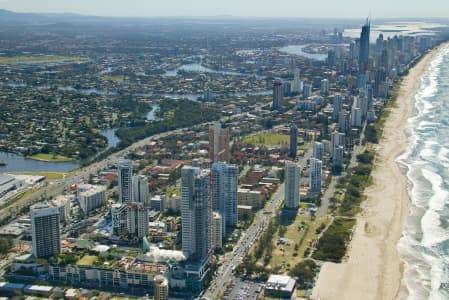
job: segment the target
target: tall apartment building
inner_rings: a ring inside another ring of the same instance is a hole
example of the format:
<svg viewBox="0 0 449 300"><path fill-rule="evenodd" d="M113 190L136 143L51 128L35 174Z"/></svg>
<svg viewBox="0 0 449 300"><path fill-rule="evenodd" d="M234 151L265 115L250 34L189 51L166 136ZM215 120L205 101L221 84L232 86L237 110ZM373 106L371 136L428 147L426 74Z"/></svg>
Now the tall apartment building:
<svg viewBox="0 0 449 300"><path fill-rule="evenodd" d="M143 175L137 175L132 177L133 189L133 202L142 203L146 206L150 205L149 204L149 194L148 177Z"/></svg>
<svg viewBox="0 0 449 300"><path fill-rule="evenodd" d="M333 103L333 120L337 121L339 118L339 113L342 111L343 107L342 105L343 103L341 95L338 94L334 96Z"/></svg>
<svg viewBox="0 0 449 300"><path fill-rule="evenodd" d="M369 19L367 19L365 25L362 26L362 29L360 37L359 59L358 63L359 65L359 74L363 74L367 72L369 68L369 58L370 36L370 24Z"/></svg>
<svg viewBox="0 0 449 300"><path fill-rule="evenodd" d="M297 163L287 161L285 164L284 174L285 178L285 207L294 209L299 207L300 199L299 191L300 189L300 167Z"/></svg>
<svg viewBox="0 0 449 300"><path fill-rule="evenodd" d="M327 96L329 94L330 84L328 79L322 79L320 85L321 83L320 88L320 94L323 96Z"/></svg>
<svg viewBox="0 0 449 300"><path fill-rule="evenodd" d="M310 161L310 192L314 193L318 193L321 192L322 180L322 161L318 160L319 159L312 158Z"/></svg>
<svg viewBox="0 0 449 300"><path fill-rule="evenodd" d="M212 193L212 198L213 210L219 212L222 218L223 224L223 235L226 236L226 227L236 227L238 220L238 212L237 208L238 202L238 182L239 170L237 166L227 164L223 162L217 162L212 165L212 176L213 180Z"/></svg>
<svg viewBox="0 0 449 300"><path fill-rule="evenodd" d="M77 186L77 199L81 209L86 214L95 209L105 205L106 199L106 186L101 185L81 184Z"/></svg>
<svg viewBox="0 0 449 300"><path fill-rule="evenodd" d="M131 203L133 195L132 186L132 175L133 171L132 166L132 161L128 159L120 159L117 166L118 174L119 196L119 203Z"/></svg>
<svg viewBox="0 0 449 300"><path fill-rule="evenodd" d="M337 131L336 131L331 134L331 147L330 152L331 150L331 156L333 156L333 152L336 147L339 146L345 147L345 134Z"/></svg>
<svg viewBox="0 0 449 300"><path fill-rule="evenodd" d="M111 209L112 223L112 235L116 236L120 236L126 229L127 231L127 205L122 203L117 203L112 205Z"/></svg>
<svg viewBox="0 0 449 300"><path fill-rule="evenodd" d="M303 98L306 99L312 96L312 84L308 83L307 83L303 85Z"/></svg>
<svg viewBox="0 0 449 300"><path fill-rule="evenodd" d="M154 279L154 300L168 300L169 285L168 281L166 277L162 275L157 275Z"/></svg>
<svg viewBox="0 0 449 300"><path fill-rule="evenodd" d="M212 208L210 194L210 171L194 167L186 166L181 169L181 187L182 201L181 206L182 228L182 252L192 261L203 262L208 260L210 252L212 240L211 224Z"/></svg>
<svg viewBox="0 0 449 300"><path fill-rule="evenodd" d="M283 85L281 81L275 81L273 85L273 95L272 106L272 110L279 110L282 106L283 99L284 95L284 89Z"/></svg>
<svg viewBox="0 0 449 300"><path fill-rule="evenodd" d="M148 211L146 207L141 203L132 203L128 204L127 211L127 229L129 234L140 239L141 238L145 237L148 232Z"/></svg>
<svg viewBox="0 0 449 300"><path fill-rule="evenodd" d="M231 158L230 149L230 135L229 128L222 128L220 122L216 121L213 125L209 127L209 159L212 161L222 161L229 162Z"/></svg>
<svg viewBox="0 0 449 300"><path fill-rule="evenodd" d="M39 258L52 256L60 253L60 232L59 209L55 207L51 207L47 205L32 205L30 210L32 237L32 253L34 257Z"/></svg>
<svg viewBox="0 0 449 300"><path fill-rule="evenodd" d="M214 249L218 249L222 248L223 230L223 223L221 215L217 212L213 212L213 219L212 223L213 231L213 247Z"/></svg>
<svg viewBox="0 0 449 300"><path fill-rule="evenodd" d="M323 161L324 153L325 147L324 149L324 144L320 142L315 142L313 148L313 158L319 159L319 160Z"/></svg>
<svg viewBox="0 0 449 300"><path fill-rule="evenodd" d="M344 157L344 148L341 146L337 146L333 149L332 162L332 166L335 168L341 168L343 167Z"/></svg>
<svg viewBox="0 0 449 300"><path fill-rule="evenodd" d="M297 155L297 149L298 129L296 125L294 124L293 123L290 127L290 156L291 158L296 159Z"/></svg>
<svg viewBox="0 0 449 300"><path fill-rule="evenodd" d="M66 222L70 219L71 202L72 196L70 195L58 195L55 199L51 201L51 206L58 208L59 212L59 218L61 223Z"/></svg>

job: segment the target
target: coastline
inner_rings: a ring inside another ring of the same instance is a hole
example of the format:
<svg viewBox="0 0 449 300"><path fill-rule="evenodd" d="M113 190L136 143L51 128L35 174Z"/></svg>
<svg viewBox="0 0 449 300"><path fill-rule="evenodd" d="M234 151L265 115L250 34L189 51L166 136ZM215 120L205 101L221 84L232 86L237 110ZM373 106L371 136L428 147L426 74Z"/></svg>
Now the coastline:
<svg viewBox="0 0 449 300"><path fill-rule="evenodd" d="M395 103L384 125L383 135L380 143L376 147L376 155L375 166L372 173L372 184L364 191L367 198L362 205L362 212L358 215L353 237L348 249L348 259L340 264L324 262L312 294L312 299L344 299L394 299L407 296L407 290L402 281L404 264L397 250L397 244L402 235L405 223L409 213L410 201L408 190L408 180L404 171L398 163L397 158L404 153L408 145L408 140L405 130L412 111L413 98L421 84L421 78L435 55L445 44L438 46L422 57L416 65L410 69L409 74L403 78Z"/></svg>

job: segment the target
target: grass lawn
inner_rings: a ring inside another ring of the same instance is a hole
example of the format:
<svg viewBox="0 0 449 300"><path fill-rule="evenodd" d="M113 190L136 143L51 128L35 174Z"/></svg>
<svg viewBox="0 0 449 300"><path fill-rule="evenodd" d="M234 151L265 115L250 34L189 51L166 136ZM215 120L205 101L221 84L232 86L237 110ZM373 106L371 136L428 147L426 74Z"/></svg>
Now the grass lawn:
<svg viewBox="0 0 449 300"><path fill-rule="evenodd" d="M180 188L172 188L168 189L166 193L166 197L171 197L174 193L177 196L181 196L181 192Z"/></svg>
<svg viewBox="0 0 449 300"><path fill-rule="evenodd" d="M98 257L96 256L85 255L85 256L76 263L79 266L91 266L97 261Z"/></svg>
<svg viewBox="0 0 449 300"><path fill-rule="evenodd" d="M41 161L52 162L67 162L74 161L75 159L70 157L66 157L66 156L51 154L40 153L30 156L27 157L27 158Z"/></svg>
<svg viewBox="0 0 449 300"><path fill-rule="evenodd" d="M290 141L290 137L289 135L273 133L263 133L257 135L251 136L244 139L243 142L256 145L275 146L289 146ZM303 140L300 138L298 138L298 142Z"/></svg>
<svg viewBox="0 0 449 300"><path fill-rule="evenodd" d="M44 55L40 56L14 56L10 57L0 56L0 64L8 65L24 63L29 64L35 64L56 63L60 63L80 61L82 62L87 60L85 58L77 57L56 56L52 55Z"/></svg>
<svg viewBox="0 0 449 300"><path fill-rule="evenodd" d="M287 230L283 237L291 241L291 245L276 245L279 237L279 230L275 234L272 241L274 248L269 265L273 267L283 265L281 272L287 272L295 265L303 260L305 251L309 246L310 242L317 237L316 230L322 223L327 224L331 220L328 218L323 218L312 221L311 220L310 216L297 215L294 222L288 221L287 218L282 217L283 222L282 223L287 226ZM297 249L295 252L295 245L297 245ZM292 255L296 252L296 256Z"/></svg>
<svg viewBox="0 0 449 300"><path fill-rule="evenodd" d="M13 174L33 175L40 176L45 176L47 180L48 179L53 180L62 179L73 175L77 172L76 171L68 172L33 172L29 171L31 172L14 172Z"/></svg>

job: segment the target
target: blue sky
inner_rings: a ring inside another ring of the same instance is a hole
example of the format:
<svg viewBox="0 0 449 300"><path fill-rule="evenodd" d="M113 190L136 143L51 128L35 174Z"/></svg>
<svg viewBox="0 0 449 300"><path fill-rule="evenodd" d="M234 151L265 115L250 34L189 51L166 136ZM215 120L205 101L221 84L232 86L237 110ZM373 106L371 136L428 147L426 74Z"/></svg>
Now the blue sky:
<svg viewBox="0 0 449 300"><path fill-rule="evenodd" d="M370 1L362 0L244 0L228 0L224 1L210 0L0 0L0 8L21 12L65 12L106 16L210 16L223 15L246 16L281 17L313 17L336 18L360 18L369 14L374 18L408 18L449 17L449 0L443 0L374 0Z"/></svg>

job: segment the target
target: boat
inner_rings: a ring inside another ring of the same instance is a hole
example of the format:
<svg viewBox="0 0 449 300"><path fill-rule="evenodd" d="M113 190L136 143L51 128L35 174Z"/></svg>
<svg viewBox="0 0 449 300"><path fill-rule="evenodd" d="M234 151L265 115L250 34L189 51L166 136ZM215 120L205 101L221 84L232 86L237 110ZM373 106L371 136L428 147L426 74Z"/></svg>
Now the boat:
<svg viewBox="0 0 449 300"><path fill-rule="evenodd" d="M6 166L7 164L7 162L3 160L0 160L0 166Z"/></svg>

